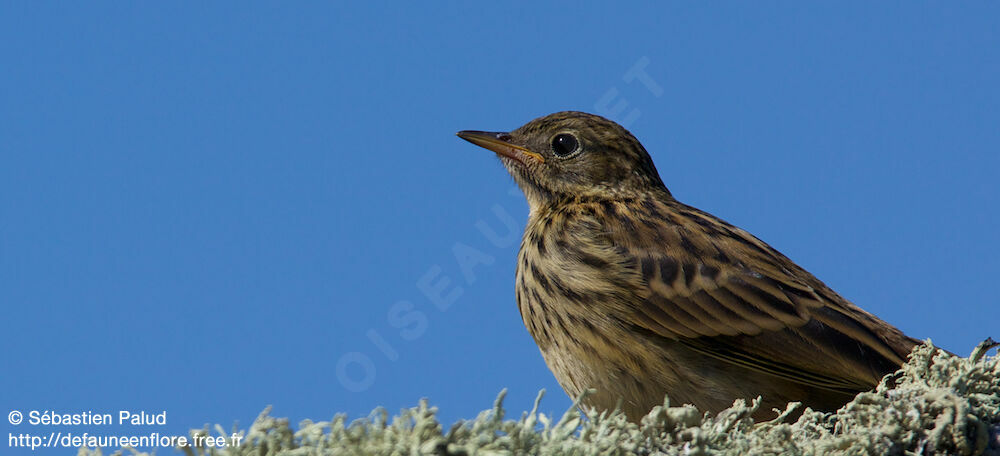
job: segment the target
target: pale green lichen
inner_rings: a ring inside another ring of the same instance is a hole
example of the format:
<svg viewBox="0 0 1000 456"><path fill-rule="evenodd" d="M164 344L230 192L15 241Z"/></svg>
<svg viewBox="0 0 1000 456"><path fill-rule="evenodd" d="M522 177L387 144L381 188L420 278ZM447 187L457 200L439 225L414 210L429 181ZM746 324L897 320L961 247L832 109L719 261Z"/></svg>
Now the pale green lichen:
<svg viewBox="0 0 1000 456"><path fill-rule="evenodd" d="M265 409L248 431L233 430L243 437L240 445L227 448L181 448L189 456L395 455L439 454L456 455L496 455L519 454L560 455L756 455L866 455L943 454L1000 456L1000 358L984 356L992 347L985 341L969 358L952 357L927 344L917 347L899 372L886 378L874 391L863 393L835 413L821 413L790 404L777 419L756 424L751 417L758 405L737 401L730 408L710 417L689 406L657 406L639 424L629 423L621 413L585 413L573 408L556 421L538 412L538 399L533 409L516 420L505 419L502 392L493 407L472 420L459 422L446 431L435 417L437 409L422 401L418 407L406 410L390 420L385 410L375 410L368 418L349 422L342 414L327 422L302 421L295 431L285 419L271 417ZM103 453L99 450L80 449L79 456L97 456ZM231 435L216 425L214 435ZM191 434L206 434L213 431L206 427ZM128 449L125 453L146 454Z"/></svg>

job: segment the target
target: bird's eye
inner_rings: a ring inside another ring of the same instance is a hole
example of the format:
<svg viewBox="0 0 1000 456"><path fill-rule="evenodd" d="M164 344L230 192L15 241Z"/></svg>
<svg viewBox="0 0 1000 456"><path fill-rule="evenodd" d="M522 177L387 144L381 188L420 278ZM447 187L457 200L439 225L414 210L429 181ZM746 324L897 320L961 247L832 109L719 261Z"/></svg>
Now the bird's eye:
<svg viewBox="0 0 1000 456"><path fill-rule="evenodd" d="M574 153L579 149L579 142L573 135L564 133L556 135L551 142L552 149L556 156L565 157Z"/></svg>

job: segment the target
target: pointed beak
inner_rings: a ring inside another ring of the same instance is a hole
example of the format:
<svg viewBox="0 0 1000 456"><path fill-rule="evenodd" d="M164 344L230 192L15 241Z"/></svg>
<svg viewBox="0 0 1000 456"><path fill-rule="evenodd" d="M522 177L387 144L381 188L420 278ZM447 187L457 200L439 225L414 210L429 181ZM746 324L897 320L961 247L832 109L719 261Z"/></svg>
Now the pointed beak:
<svg viewBox="0 0 1000 456"><path fill-rule="evenodd" d="M523 165L528 165L530 160L540 163L544 163L544 158L540 155L520 146L513 144L509 142L511 138L510 134L505 132L489 132L465 130L457 133L457 136L476 145L495 152L497 155L515 160Z"/></svg>

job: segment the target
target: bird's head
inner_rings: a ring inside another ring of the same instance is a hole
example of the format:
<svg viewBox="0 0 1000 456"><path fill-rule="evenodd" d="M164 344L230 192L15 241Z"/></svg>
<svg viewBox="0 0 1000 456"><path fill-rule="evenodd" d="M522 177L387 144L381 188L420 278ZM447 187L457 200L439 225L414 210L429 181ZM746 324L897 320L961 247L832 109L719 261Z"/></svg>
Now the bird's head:
<svg viewBox="0 0 1000 456"><path fill-rule="evenodd" d="M540 117L510 132L460 131L458 137L495 152L521 188L533 208L568 197L580 197L611 200L636 197L653 192L667 192L648 153L634 136L621 126L602 117L585 113L567 111Z"/></svg>

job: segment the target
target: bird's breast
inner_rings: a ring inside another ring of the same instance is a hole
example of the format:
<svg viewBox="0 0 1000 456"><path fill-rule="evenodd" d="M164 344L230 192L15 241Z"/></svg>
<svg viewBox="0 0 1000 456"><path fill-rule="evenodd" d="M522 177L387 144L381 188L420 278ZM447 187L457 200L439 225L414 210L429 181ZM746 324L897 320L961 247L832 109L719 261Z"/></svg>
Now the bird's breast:
<svg viewBox="0 0 1000 456"><path fill-rule="evenodd" d="M516 280L516 295L524 324L535 339L543 353L557 351L566 352L568 356L595 356L618 347L617 339L623 332L620 316L635 298L634 294L642 276L625 257L600 239L600 222L581 211L555 211L530 218L519 252Z"/></svg>

